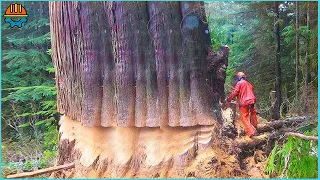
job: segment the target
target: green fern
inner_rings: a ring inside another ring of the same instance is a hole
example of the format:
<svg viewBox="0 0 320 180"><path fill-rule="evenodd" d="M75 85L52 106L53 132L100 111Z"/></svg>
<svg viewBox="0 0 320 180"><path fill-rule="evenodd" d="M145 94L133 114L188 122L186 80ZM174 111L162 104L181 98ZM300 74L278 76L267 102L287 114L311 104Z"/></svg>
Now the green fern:
<svg viewBox="0 0 320 180"><path fill-rule="evenodd" d="M278 148L278 142L276 142L274 147L269 157L268 164L267 162L266 172L269 174L273 173L275 170L275 165L274 167L275 161L275 159Z"/></svg>
<svg viewBox="0 0 320 180"><path fill-rule="evenodd" d="M289 136L287 142L280 147L276 143L274 148L271 153L266 168L266 173L269 174L275 173L280 176L282 172L285 167L285 158L289 156L290 152L290 160L288 163L288 168L285 173L283 177L292 178L316 178L318 173L318 163L317 165L318 158L317 154L312 154L313 149L317 149L317 142L310 142L309 140L305 140L295 137ZM311 135L310 132L305 132L306 135Z"/></svg>

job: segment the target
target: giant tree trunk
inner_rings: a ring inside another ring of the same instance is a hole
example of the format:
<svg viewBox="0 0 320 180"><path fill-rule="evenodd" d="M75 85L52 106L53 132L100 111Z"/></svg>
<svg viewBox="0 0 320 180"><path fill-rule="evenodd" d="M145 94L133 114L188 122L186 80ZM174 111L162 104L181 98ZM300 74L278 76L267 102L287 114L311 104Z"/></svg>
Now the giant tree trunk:
<svg viewBox="0 0 320 180"><path fill-rule="evenodd" d="M58 111L64 115L60 121L60 138L57 165L74 162L76 168L71 177L181 177L180 173L184 174L184 169L195 156L199 150L211 144L215 133L214 128L220 125L215 114L214 104L208 81L209 77L207 57L209 48L211 43L202 2L50 2L50 23L52 39L52 58L54 63L56 75Z"/></svg>
<svg viewBox="0 0 320 180"><path fill-rule="evenodd" d="M143 127L178 126L213 125L216 118L213 114L212 103L206 82L208 78L206 57L210 46L210 36L208 32L202 3L116 3L63 3L50 3L50 11L53 59L56 70L56 81L58 88L58 111L80 122L85 126L115 126L128 127L132 126Z"/></svg>

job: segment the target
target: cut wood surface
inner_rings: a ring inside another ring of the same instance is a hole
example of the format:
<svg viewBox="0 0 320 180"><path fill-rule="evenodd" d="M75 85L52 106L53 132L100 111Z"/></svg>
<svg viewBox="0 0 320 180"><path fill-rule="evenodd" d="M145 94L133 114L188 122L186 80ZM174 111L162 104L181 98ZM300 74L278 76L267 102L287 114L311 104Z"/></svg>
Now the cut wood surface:
<svg viewBox="0 0 320 180"><path fill-rule="evenodd" d="M50 173L55 171L64 170L70 169L75 167L75 163L68 163L70 164L61 165L53 167L42 169L35 171L31 172L17 173L19 174L8 175L7 178L22 178L31 177L47 173Z"/></svg>

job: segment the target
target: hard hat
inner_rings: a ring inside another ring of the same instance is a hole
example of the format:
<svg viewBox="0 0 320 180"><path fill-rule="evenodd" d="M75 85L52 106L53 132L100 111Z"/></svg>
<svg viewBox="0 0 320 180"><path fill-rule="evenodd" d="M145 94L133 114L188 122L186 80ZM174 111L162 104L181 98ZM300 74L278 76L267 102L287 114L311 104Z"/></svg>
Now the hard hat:
<svg viewBox="0 0 320 180"><path fill-rule="evenodd" d="M245 73L242 72L238 72L236 75L238 81L242 81L241 80L246 78L246 77Z"/></svg>
<svg viewBox="0 0 320 180"><path fill-rule="evenodd" d="M242 77L245 78L246 77L245 73L241 72L239 72L235 75L238 77Z"/></svg>
<svg viewBox="0 0 320 180"><path fill-rule="evenodd" d="M28 16L25 8L20 4L15 3L13 4L12 4L7 8L5 13L4 16L7 17L26 17Z"/></svg>

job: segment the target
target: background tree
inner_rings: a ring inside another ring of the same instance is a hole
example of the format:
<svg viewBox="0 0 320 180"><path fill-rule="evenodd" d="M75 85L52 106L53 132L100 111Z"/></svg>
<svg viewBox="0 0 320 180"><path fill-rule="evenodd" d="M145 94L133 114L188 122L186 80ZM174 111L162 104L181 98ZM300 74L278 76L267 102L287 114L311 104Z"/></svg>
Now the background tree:
<svg viewBox="0 0 320 180"><path fill-rule="evenodd" d="M295 4L296 8L295 16L296 18L295 22L296 38L296 69L295 84L296 98L298 98L299 92L298 94L299 82L299 53L300 49L299 48L299 36L298 32L299 26L299 4L297 0Z"/></svg>
<svg viewBox="0 0 320 180"><path fill-rule="evenodd" d="M2 106L2 172L4 174L24 170L36 169L51 166L55 157L58 133L55 123L56 107L56 89L54 83L53 65L49 54L50 50L50 38L48 12L48 3L44 2L23 2L22 5L27 9L28 15L28 22L23 24L23 28L10 28L7 23L2 22ZM9 5L9 2L2 2L2 15Z"/></svg>
<svg viewBox="0 0 320 180"><path fill-rule="evenodd" d="M272 118L275 119L279 119L280 117L280 109L282 101L281 90L281 76L280 57L280 29L279 8L279 4L278 2L274 2L274 31L276 43L276 47L275 64L275 76L276 80L275 85L275 104L273 108Z"/></svg>
<svg viewBox="0 0 320 180"><path fill-rule="evenodd" d="M234 2L224 3L212 2L205 5L208 12L208 19L211 32L211 37L214 49L216 49L221 45L228 44L230 48L229 63L227 74L226 91L230 92L232 85L232 79L236 71L242 71L246 72L248 80L253 83L257 97L257 106L264 117L271 117L270 91L275 90L276 79L275 64L274 58L270 55L273 53L272 48L275 48L274 28L274 4L269 2L256 2L240 3ZM305 24L306 22L307 3L300 2L300 12L299 21L301 25L298 31L295 30L295 3L279 2L279 8L280 42L281 47L280 52L281 59L280 63L281 69L281 86L283 102L280 106L280 113L282 117L289 114L303 113L300 107L302 101L294 101L296 98L295 88L296 84L294 80L296 72L295 59L296 55L295 44L296 40L295 35L297 31L300 37L299 43L301 52L306 52L306 49L312 50L309 55L311 66L310 71L312 75L313 88L317 88L316 79L317 68L313 65L316 61L317 52L314 48L318 47L314 44L306 48L306 38L308 33L313 42L315 42L317 27L316 17L317 11L317 5L311 6L311 14L310 19L313 23L314 27L307 33ZM305 77L301 76L299 82L298 99L305 97L303 87L304 87ZM299 68L300 73L305 73L307 63L303 60L306 58L301 58L301 62ZM219 35L220 31L224 35L230 34L233 40L228 42L226 36ZM315 91L308 96L317 99ZM311 111L316 113L315 108Z"/></svg>

